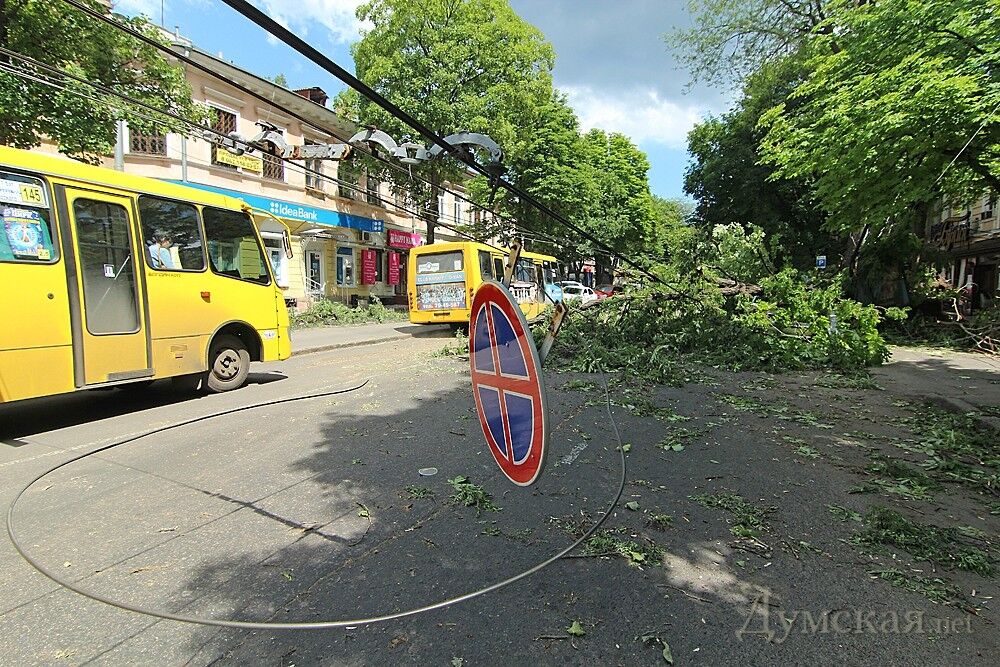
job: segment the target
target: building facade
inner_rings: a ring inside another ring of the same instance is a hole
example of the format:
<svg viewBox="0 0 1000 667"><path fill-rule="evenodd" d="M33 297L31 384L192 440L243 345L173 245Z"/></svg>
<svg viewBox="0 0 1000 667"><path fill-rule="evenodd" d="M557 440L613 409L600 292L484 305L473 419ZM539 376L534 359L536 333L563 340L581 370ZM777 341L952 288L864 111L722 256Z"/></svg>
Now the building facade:
<svg viewBox="0 0 1000 667"><path fill-rule="evenodd" d="M361 304L374 295L388 304L406 305L406 270L408 250L426 240L426 225L418 216L399 209L416 209L404 196L348 161L316 159L288 162L264 153L236 155L209 139L174 134L146 135L124 128L120 140L122 157L117 165L127 172L239 197L252 206L276 275L290 307L303 308L321 298ZM328 109L326 95L319 87L292 91L199 50L181 38L173 36L174 49L219 75L215 77L182 62L194 100L208 107L212 129L225 134L235 133L247 140L261 132L260 122L276 127L288 145L343 143L360 129ZM447 191L439 199L440 220L448 225L472 221L469 205ZM272 214L291 230L293 259L287 259L282 248L282 226L271 218ZM439 226L435 234L439 241L460 240L454 234ZM273 102L273 107L231 85L235 83ZM309 123L285 115L278 107L292 111Z"/></svg>
<svg viewBox="0 0 1000 667"><path fill-rule="evenodd" d="M980 307L1000 296L1000 216L997 209L998 193L989 193L978 200L962 205L943 206L931 219L928 230L928 238L932 243L946 252L949 259L943 270L944 276L954 287L965 288L970 293L972 308Z"/></svg>

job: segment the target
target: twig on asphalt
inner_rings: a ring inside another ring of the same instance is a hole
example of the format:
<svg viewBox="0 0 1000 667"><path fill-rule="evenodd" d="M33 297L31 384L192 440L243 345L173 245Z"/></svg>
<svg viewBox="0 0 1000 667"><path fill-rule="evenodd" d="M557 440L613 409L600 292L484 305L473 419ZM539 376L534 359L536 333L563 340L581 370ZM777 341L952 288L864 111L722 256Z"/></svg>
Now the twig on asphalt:
<svg viewBox="0 0 1000 667"><path fill-rule="evenodd" d="M673 589L679 591L687 597L700 602L707 603L711 604L713 601L694 595L679 587L668 584L656 584L657 587L663 587Z"/></svg>

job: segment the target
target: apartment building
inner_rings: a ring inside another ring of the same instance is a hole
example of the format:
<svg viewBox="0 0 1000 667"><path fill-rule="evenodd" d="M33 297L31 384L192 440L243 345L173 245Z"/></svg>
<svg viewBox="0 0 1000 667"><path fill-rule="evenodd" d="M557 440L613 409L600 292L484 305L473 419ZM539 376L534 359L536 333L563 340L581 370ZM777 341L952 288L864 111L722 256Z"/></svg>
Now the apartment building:
<svg viewBox="0 0 1000 667"><path fill-rule="evenodd" d="M1000 216L997 209L998 193L989 193L979 199L962 205L943 206L930 222L928 230L928 237L932 243L948 253L949 261L943 272L945 276L956 288L972 284L975 300L974 307L1000 296Z"/></svg>
<svg viewBox="0 0 1000 667"><path fill-rule="evenodd" d="M289 163L269 154L251 151L238 156L206 138L174 134L146 135L125 128L120 139L122 158L119 165L125 171L237 197L253 206L274 270L289 305L302 308L322 297L353 304L375 296L388 303L405 304L407 250L426 241L426 226L422 220L397 208L416 209L405 197L349 161L314 159ZM203 51L174 34L173 48L219 76L213 76L182 62L194 99L210 108L212 128L224 134L235 133L246 140L260 133L262 122L276 127L288 145L343 143L360 129L328 109L326 93L318 87L292 91ZM448 191L439 198L440 220L447 224L471 221L471 208ZM267 214L275 215L292 230L293 259L287 260L281 246L282 227ZM448 229L436 228L438 241L458 240ZM236 84L274 102L270 105L240 90ZM278 108L289 109L309 123L290 117Z"/></svg>

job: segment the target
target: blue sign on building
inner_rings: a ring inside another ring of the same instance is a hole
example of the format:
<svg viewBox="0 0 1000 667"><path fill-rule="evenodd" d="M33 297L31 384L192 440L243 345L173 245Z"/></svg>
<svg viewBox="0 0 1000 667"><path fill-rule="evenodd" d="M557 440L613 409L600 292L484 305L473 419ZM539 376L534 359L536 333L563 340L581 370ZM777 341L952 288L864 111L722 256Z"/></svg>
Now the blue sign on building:
<svg viewBox="0 0 1000 667"><path fill-rule="evenodd" d="M267 211L276 217L327 226L349 228L363 231L380 233L384 231L384 225L382 221L349 214L327 209L308 206L292 202L277 200L219 187L171 179L165 180L180 185L240 199L252 207Z"/></svg>

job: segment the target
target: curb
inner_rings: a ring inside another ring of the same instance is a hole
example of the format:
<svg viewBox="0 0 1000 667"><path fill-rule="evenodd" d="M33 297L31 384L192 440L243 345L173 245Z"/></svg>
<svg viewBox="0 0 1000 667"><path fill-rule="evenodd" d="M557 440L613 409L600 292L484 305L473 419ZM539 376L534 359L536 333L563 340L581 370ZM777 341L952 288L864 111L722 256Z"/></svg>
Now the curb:
<svg viewBox="0 0 1000 667"><path fill-rule="evenodd" d="M323 345L295 350L293 349L292 357L321 352L347 348L364 346L412 338L408 335L396 335L396 336L377 338L339 343Z"/></svg>
<svg viewBox="0 0 1000 667"><path fill-rule="evenodd" d="M321 345L299 349L294 349L294 342L293 345L292 357L340 349L372 345L383 343L422 337L431 337L433 334L446 329L435 328L423 332L410 334L404 333L399 333L389 336Z"/></svg>

